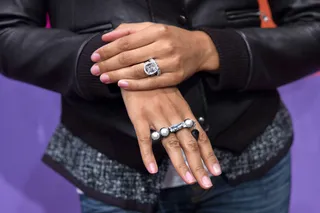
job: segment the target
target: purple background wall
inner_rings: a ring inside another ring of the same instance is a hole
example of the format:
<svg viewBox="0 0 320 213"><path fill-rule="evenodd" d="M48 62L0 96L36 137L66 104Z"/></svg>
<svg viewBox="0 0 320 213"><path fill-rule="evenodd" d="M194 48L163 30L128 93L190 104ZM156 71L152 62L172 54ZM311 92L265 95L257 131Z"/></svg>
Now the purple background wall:
<svg viewBox="0 0 320 213"><path fill-rule="evenodd" d="M41 163L40 158L53 131L59 120L59 95L27 85L12 81L0 76L0 212L7 213L79 213L78 199L74 187ZM320 175L320 169L318 165L320 161L320 86L320 77L312 77L281 88L284 100L288 105L294 119L294 127L296 131L293 155L293 180L292 213L320 213L320 183L317 179Z"/></svg>

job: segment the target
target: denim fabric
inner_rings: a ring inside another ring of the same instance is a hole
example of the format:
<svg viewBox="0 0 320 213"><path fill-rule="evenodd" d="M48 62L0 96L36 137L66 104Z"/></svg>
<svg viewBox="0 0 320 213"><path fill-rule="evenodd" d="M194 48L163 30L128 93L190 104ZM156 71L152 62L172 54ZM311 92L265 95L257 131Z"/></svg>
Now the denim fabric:
<svg viewBox="0 0 320 213"><path fill-rule="evenodd" d="M291 157L288 153L284 158L261 179L246 182L236 186L230 186L221 178L212 178L214 184L214 188L207 190L203 190L197 185L180 187L162 190L160 198L158 213L240 213L289 213L289 208L291 185ZM82 213L135 213L132 211L127 211L116 207L110 206L98 201L93 200L81 194Z"/></svg>

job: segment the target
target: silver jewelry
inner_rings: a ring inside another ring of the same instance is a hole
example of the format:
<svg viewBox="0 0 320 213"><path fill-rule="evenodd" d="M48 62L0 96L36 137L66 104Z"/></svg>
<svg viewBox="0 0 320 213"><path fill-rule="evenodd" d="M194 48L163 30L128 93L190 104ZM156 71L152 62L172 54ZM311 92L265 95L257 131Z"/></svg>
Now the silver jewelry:
<svg viewBox="0 0 320 213"><path fill-rule="evenodd" d="M171 133L175 133L184 128L185 128L185 126L184 122L181 122L181 123L173 125L170 127L169 128L169 129Z"/></svg>
<svg viewBox="0 0 320 213"><path fill-rule="evenodd" d="M155 131L153 132L152 132L151 136L152 140L156 141L160 139L161 136L159 132Z"/></svg>
<svg viewBox="0 0 320 213"><path fill-rule="evenodd" d="M145 71L146 75L151 76L155 76L155 75L159 76L161 73L161 71L157 63L154 59L150 58L152 59L150 59L144 63L144 73Z"/></svg>
<svg viewBox="0 0 320 213"><path fill-rule="evenodd" d="M186 119L185 121L178 124L173 125L170 127L169 128L169 129L171 133L175 133L179 131L184 128L192 128L194 127L196 123L192 120L190 119Z"/></svg>
<svg viewBox="0 0 320 213"><path fill-rule="evenodd" d="M159 139L168 137L170 133L175 133L184 128L193 128L195 126L196 122L190 119L186 119L186 120L180 123L173 125L168 128L165 127L160 129L160 131L155 131L151 133L151 139L154 141L158 141Z"/></svg>
<svg viewBox="0 0 320 213"><path fill-rule="evenodd" d="M194 127L195 123L194 121L190 119L186 119L184 122L187 128L191 128Z"/></svg>
<svg viewBox="0 0 320 213"><path fill-rule="evenodd" d="M169 136L170 133L169 128L161 128L160 130L160 134L162 137L166 137Z"/></svg>

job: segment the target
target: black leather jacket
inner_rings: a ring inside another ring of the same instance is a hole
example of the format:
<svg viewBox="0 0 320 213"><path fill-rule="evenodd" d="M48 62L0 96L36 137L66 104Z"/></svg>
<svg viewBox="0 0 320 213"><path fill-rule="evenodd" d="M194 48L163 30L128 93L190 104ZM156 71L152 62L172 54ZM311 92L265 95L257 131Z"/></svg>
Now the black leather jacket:
<svg viewBox="0 0 320 213"><path fill-rule="evenodd" d="M220 58L220 68L217 74L204 73L196 75L179 86L196 116L205 118L205 127L214 147L226 148L238 154L256 137L263 132L265 128L273 119L278 109L280 100L276 88L307 75L320 68L320 0L270 0L273 17L279 27L275 29L261 29L257 0L109 0L0 0L0 70L5 76L57 92L62 93L62 122L76 135L111 158L135 168L144 170L137 144L135 133L127 114L117 87L104 85L95 77L91 75L89 70L91 66L90 56L92 52L103 44L100 39L101 33L112 30L120 24L126 22L139 22L150 21L174 25L192 30L199 29L208 33L217 47ZM154 148L158 161L165 155L160 144L155 144ZM44 29L47 12L50 17L52 29Z"/></svg>

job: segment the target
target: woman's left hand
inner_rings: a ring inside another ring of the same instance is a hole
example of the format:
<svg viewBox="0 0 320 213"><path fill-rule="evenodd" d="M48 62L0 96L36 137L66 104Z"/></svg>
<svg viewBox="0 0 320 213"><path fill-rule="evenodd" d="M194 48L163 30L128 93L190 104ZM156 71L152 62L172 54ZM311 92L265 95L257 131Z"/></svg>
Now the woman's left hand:
<svg viewBox="0 0 320 213"><path fill-rule="evenodd" d="M100 80L106 84L118 82L118 86L124 89L131 90L148 90L167 87L177 85L199 71L204 70L216 70L219 66L219 58L215 47L211 39L206 33L199 31L190 31L180 28L161 24L147 23L139 23L135 24L123 24L113 31L102 36L102 40L109 43L94 52L91 58L96 64L92 67L91 72L93 75L100 76ZM161 75L149 77L144 71L144 63L150 59L154 59L161 70Z"/></svg>

